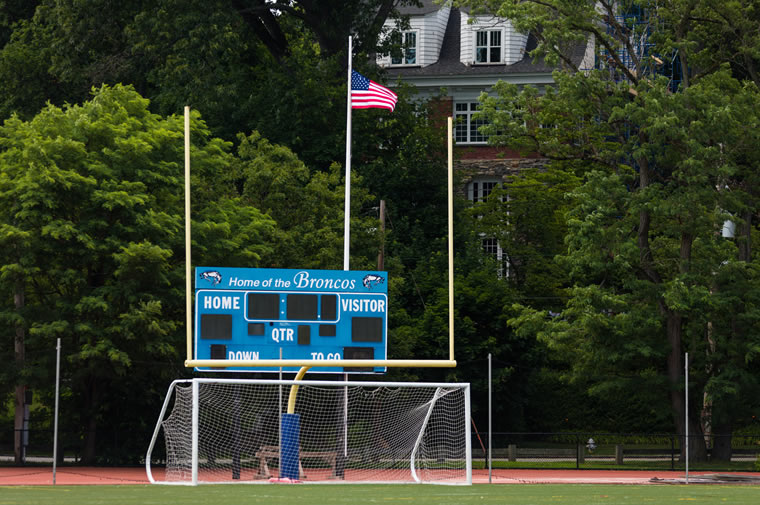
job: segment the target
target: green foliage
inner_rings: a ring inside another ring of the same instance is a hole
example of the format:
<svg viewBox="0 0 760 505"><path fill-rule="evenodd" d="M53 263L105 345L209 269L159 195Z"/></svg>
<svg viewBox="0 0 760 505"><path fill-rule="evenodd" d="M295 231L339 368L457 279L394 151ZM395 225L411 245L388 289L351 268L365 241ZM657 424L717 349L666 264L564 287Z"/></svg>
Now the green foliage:
<svg viewBox="0 0 760 505"><path fill-rule="evenodd" d="M542 308L525 303L511 323L520 332L536 334L556 356L564 356L567 380L582 387L591 398L613 407L615 398L629 397L628 405L650 405L653 413L672 407L677 431L682 431L683 399L679 392L683 350L691 352L693 365L690 371L695 405L703 404L712 416L713 430L731 430L732 423L748 411L737 398L750 398L757 387L755 281L756 255L751 247L756 230L757 200L755 174L759 158L745 148L757 143L756 133L758 88L753 69L757 62L757 37L747 36L747 22L738 20L731 51L717 50L718 36L746 3L692 2L628 2L518 1L466 2L489 7L512 21L516 28L536 34L539 43L531 55L562 63L571 70L580 69L571 46L593 36L599 70L555 73L556 86L541 92L500 83L494 96L482 96L483 114L490 122L488 129L496 143L549 159L548 170L563 170L581 177L582 183L573 193L567 218L566 251L557 257L559 267L569 274L568 299L558 316L550 319ZM741 230L736 241L722 239L720 229L728 218ZM651 45L645 55L637 53L633 41L645 36ZM638 415L648 422L652 419L645 408ZM667 69L663 59L681 64ZM743 11L756 22L756 10Z"/></svg>
<svg viewBox="0 0 760 505"><path fill-rule="evenodd" d="M0 276L4 294L0 317L9 323L6 331L23 328L28 356L39 356L26 363L19 378L33 387L47 388L51 357L42 351L53 348L57 337L62 339L67 383L74 396L67 406L67 424L95 428L98 418L107 419L121 411L120 403L108 400L119 387L139 390L146 376L175 377L182 347L183 298L179 290L184 276L182 146L182 123L179 117L160 118L148 111L148 102L127 86L97 88L91 101L61 109L50 105L27 123L14 116L0 130L0 196L3 261ZM227 145L206 137L205 125L194 117L195 199L197 224L193 238L206 245L197 252L198 262L224 259L254 265L271 251L267 237L274 234L274 223L255 209L241 205L231 185L215 175L230 167ZM13 294L23 294L24 307L14 307ZM147 397L134 394L136 403L148 401Z"/></svg>
<svg viewBox="0 0 760 505"><path fill-rule="evenodd" d="M276 221L278 229L276 234L271 240L273 251L267 261L266 266L282 268L343 268L343 208L345 193L340 165L334 164L327 171L310 174L303 162L287 147L270 143L256 131L246 137L241 135L238 153L240 160L236 174L237 181L244 203L266 213ZM351 213L352 251L359 259L377 250L377 233L371 229L376 226L374 219L360 215L360 209L371 201L371 197L363 187L362 180L355 172L352 176Z"/></svg>

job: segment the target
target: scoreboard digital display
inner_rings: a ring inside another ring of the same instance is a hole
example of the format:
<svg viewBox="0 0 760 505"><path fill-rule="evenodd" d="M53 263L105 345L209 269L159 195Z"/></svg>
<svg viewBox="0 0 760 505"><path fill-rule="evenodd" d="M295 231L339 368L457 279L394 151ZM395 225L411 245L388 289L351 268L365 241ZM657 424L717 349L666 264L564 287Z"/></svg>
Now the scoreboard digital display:
<svg viewBox="0 0 760 505"><path fill-rule="evenodd" d="M195 360L227 359L232 360L287 359L329 360L346 359L387 359L387 273L378 271L354 271L197 267L195 271ZM385 367L352 368L346 367L313 367L310 372L337 373L370 373L385 372ZM251 367L227 367L224 371L279 371L279 368ZM220 368L195 368L199 371L220 371ZM297 371L298 367L289 367L283 371Z"/></svg>

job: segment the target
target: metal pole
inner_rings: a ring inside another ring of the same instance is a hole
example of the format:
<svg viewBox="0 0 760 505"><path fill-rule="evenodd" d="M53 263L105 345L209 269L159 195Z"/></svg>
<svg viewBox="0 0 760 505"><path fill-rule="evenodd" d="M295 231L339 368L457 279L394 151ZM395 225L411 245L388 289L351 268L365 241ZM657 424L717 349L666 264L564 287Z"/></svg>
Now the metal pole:
<svg viewBox="0 0 760 505"><path fill-rule="evenodd" d="M336 476L345 479L345 470L348 459L348 386L347 384L343 389L343 431L342 435L343 441L343 447L342 462L339 468L341 470L336 469ZM348 373L344 373L344 380L348 385L348 383L349 377Z"/></svg>
<svg viewBox="0 0 760 505"><path fill-rule="evenodd" d="M489 485L492 481L492 357L491 353L488 353L488 477Z"/></svg>
<svg viewBox="0 0 760 505"><path fill-rule="evenodd" d="M346 147L345 170L344 227L344 255L343 270L349 270L350 252L350 193L351 189L350 185L351 179L351 127L352 101L351 92L352 64L352 37L348 36L348 58L347 81L347 108L346 131Z"/></svg>
<svg viewBox="0 0 760 505"><path fill-rule="evenodd" d="M280 384L278 387L278 404L279 408L278 413L278 458L279 466L283 465L282 464L282 420L281 422L283 411L283 386ZM278 376L279 380L283 380L283 368L284 367L280 366ZM279 359L282 359L283 353L282 346L279 349Z"/></svg>
<svg viewBox="0 0 760 505"><path fill-rule="evenodd" d="M689 376L688 369L689 364L688 351L685 354L685 480L687 485L689 482L689 384L688 380Z"/></svg>
<svg viewBox="0 0 760 505"><path fill-rule="evenodd" d="M58 422L59 400L60 369L61 339L57 337L56 355L56 381L55 385L54 420L54 429L53 452L53 485L57 484L56 483L57 458L58 436Z"/></svg>

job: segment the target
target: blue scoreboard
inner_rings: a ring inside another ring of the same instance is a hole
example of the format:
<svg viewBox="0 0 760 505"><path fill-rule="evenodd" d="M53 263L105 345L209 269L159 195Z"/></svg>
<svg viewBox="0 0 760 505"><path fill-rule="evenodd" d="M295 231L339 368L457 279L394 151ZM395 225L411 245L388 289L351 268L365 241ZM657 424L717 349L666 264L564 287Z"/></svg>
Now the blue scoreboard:
<svg viewBox="0 0 760 505"><path fill-rule="evenodd" d="M195 360L225 359L230 360L290 359L321 360L356 359L387 359L387 273L378 271L354 271L197 267L195 271ZM385 367L313 367L312 372L384 373ZM278 371L279 368L249 367L228 367L225 371ZM196 368L200 371L219 371L219 368ZM283 371L297 371L298 367L289 367Z"/></svg>

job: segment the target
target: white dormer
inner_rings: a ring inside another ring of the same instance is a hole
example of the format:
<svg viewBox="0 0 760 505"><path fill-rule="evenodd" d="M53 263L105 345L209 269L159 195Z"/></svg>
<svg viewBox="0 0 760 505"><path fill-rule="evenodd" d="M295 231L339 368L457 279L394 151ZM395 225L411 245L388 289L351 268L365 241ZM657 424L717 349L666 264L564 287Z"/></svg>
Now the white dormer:
<svg viewBox="0 0 760 505"><path fill-rule="evenodd" d="M510 21L505 19L496 18L492 16L480 16L466 15L462 14L461 23L460 61L466 65L513 64L523 59L527 41L527 35L515 31Z"/></svg>
<svg viewBox="0 0 760 505"><path fill-rule="evenodd" d="M393 58L389 55L378 58L378 65L385 67L418 66L428 66L438 61L451 7L446 6L421 15L410 15L409 23L410 27L402 32L403 56ZM395 21L390 20L385 22L385 28L389 31L395 27Z"/></svg>

